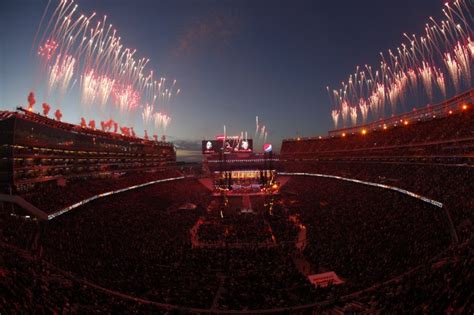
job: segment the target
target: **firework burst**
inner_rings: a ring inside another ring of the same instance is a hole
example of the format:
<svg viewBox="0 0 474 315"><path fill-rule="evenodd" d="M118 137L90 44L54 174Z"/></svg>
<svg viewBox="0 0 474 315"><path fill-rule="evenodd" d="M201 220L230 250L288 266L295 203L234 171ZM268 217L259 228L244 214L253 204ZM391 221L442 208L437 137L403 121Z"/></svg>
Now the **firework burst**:
<svg viewBox="0 0 474 315"><path fill-rule="evenodd" d="M424 34L420 36L403 34L406 41L394 50L390 50L386 53L380 53L381 61L377 69L367 65L363 67L356 66L356 72L348 76L347 84L343 81L340 88L332 91L327 87L333 109L331 115L336 129L342 120L342 126L346 126L349 121L353 124L357 124L357 112L361 113L363 123L370 118L375 119L384 117L387 113L396 114L402 104L407 102L408 97L418 97L423 94L432 101L437 97L447 98L449 91L459 92L464 88L470 88L472 83L472 63L474 59L474 48L472 23L473 17L471 13L473 2L469 0L456 0L445 3L443 10L444 18L441 22L431 18L426 25Z"/></svg>
<svg viewBox="0 0 474 315"><path fill-rule="evenodd" d="M180 93L176 80L168 81L163 77L156 79L153 70L148 69L150 59L137 57L137 50L125 47L116 29L108 21L107 16L97 18L96 13L88 14L81 14L77 4L72 0L61 0L51 13L48 5L38 28L37 34L39 39L37 53L43 68L47 72L48 94L58 91L63 94L70 90L74 86L73 82L79 82L82 107L95 109L94 114L115 115L118 121L130 121L133 114L140 107L149 112L144 123L144 127L151 122L152 116L158 113L163 116L161 120L161 128L167 128L171 120L170 116L161 113L170 111L170 106L174 97Z"/></svg>

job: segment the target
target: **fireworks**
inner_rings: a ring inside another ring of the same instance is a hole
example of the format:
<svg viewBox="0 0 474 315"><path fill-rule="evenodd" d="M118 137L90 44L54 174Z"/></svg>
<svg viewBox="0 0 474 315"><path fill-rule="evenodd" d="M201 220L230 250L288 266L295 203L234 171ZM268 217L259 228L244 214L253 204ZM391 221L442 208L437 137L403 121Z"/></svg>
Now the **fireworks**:
<svg viewBox="0 0 474 315"><path fill-rule="evenodd" d="M88 105L92 104L97 103L102 107L107 103L111 93L114 87L115 81L111 79L104 75L100 76L96 75L93 70L91 70L83 75L81 79L82 95L82 103Z"/></svg>
<svg viewBox="0 0 474 315"><path fill-rule="evenodd" d="M469 49L468 45L461 45L458 41L458 43L454 49L454 53L456 61L459 66L460 71L463 75L466 85L470 85L471 81L471 71L470 62Z"/></svg>
<svg viewBox="0 0 474 315"><path fill-rule="evenodd" d="M145 126L149 125L153 117L153 107L149 105L146 105L142 113L142 118L144 126Z"/></svg>
<svg viewBox="0 0 474 315"><path fill-rule="evenodd" d="M48 116L49 112L51 108L49 104L45 103L43 103L42 106L43 110L43 114L44 116Z"/></svg>
<svg viewBox="0 0 474 315"><path fill-rule="evenodd" d="M442 70L439 70L435 72L436 76L436 82L441 93L443 98L446 98L446 82L445 84L444 74L440 71Z"/></svg>
<svg viewBox="0 0 474 315"><path fill-rule="evenodd" d="M29 104L28 106L28 110L31 111L33 110L33 107L36 102L35 95L33 92L30 92L27 98L28 104Z"/></svg>
<svg viewBox="0 0 474 315"><path fill-rule="evenodd" d="M433 74L432 69L427 63L423 62L422 66L423 67L419 69L420 77L421 77L424 88L427 94L430 99L433 99L432 78Z"/></svg>
<svg viewBox="0 0 474 315"><path fill-rule="evenodd" d="M163 113L159 112L154 112L152 105L146 105L143 110L142 113L143 126L144 126L146 132L148 132L147 129L151 129L153 133L162 133L164 136L171 120L171 117Z"/></svg>
<svg viewBox="0 0 474 315"><path fill-rule="evenodd" d="M338 124L339 119L340 115L340 111L338 110L332 110L332 117L334 125L337 126Z"/></svg>
<svg viewBox="0 0 474 315"><path fill-rule="evenodd" d="M158 112L156 113L154 113L154 124L155 130L163 129L163 132L165 132L171 120L171 118L165 114Z"/></svg>
<svg viewBox="0 0 474 315"><path fill-rule="evenodd" d="M362 119L363 123L365 123L367 119L368 115L369 107L365 99L360 99L359 104L359 108L360 110L362 115ZM337 122L335 122L335 125L337 125Z"/></svg>
<svg viewBox="0 0 474 315"><path fill-rule="evenodd" d="M255 140L257 137L260 126L259 125L259 119L257 115L256 118L256 129L254 137Z"/></svg>
<svg viewBox="0 0 474 315"><path fill-rule="evenodd" d="M56 60L54 64L50 67L48 84L49 82L49 88L52 89L57 88L64 94L69 86L69 85L74 73L74 68L76 61L73 57L68 55L63 57L60 55L58 55L55 60Z"/></svg>
<svg viewBox="0 0 474 315"><path fill-rule="evenodd" d="M61 121L62 116L63 116L61 111L58 109L55 111L55 116L56 120Z"/></svg>
<svg viewBox="0 0 474 315"><path fill-rule="evenodd" d="M256 128L254 138L255 143L259 142L257 141L263 142L262 144L266 143L268 136L268 128L266 125L262 124L262 120L259 120L259 116L256 116L255 122L256 124ZM244 133L242 130L241 133L241 139L247 139L248 133L247 135L247 131L245 131L245 137L244 138Z"/></svg>
<svg viewBox="0 0 474 315"><path fill-rule="evenodd" d="M343 121L346 122L349 114L350 108L347 102L343 102L341 106L341 110Z"/></svg>
<svg viewBox="0 0 474 315"><path fill-rule="evenodd" d="M431 17L425 28L425 34L419 36L403 34L407 42L403 43L395 50L390 50L385 54L380 52L381 60L378 70L366 65L362 67L357 66L355 73L351 74L346 82L342 82L341 89L331 91L327 86L331 102L335 108L331 114L334 125L337 129L341 119L343 127L350 121L355 125L360 115L364 124L370 117L377 120L390 112L395 115L400 105L405 104L409 96L417 97L424 93L432 102L438 95L445 99L449 91L454 90L457 94L462 88L471 88L472 76L472 69L471 64L474 59L474 43L472 39L473 33L471 23L473 18L471 13L472 1L464 0L458 0L446 3L443 11L445 20L438 22Z"/></svg>
<svg viewBox="0 0 474 315"><path fill-rule="evenodd" d="M55 41L51 40L48 39L44 44L45 45L40 46L38 50L38 55L42 58L49 61L52 57L54 53L55 53L58 46L58 45Z"/></svg>
<svg viewBox="0 0 474 315"><path fill-rule="evenodd" d="M355 107L350 107L350 114L351 120L354 125L357 123L357 119L358 115L357 112L357 108Z"/></svg>
<svg viewBox="0 0 474 315"><path fill-rule="evenodd" d="M133 110L138 107L140 99L140 95L131 85L125 86L116 85L114 88L113 94L116 103L122 113L126 113Z"/></svg>
<svg viewBox="0 0 474 315"><path fill-rule="evenodd" d="M37 53L47 74L48 94L58 91L63 94L69 91L75 81L79 82L82 105L97 110L99 114L115 115L119 121L129 121L134 111L140 107L149 112L144 119L144 127L151 122L153 116L158 113L162 114L160 126L166 128L171 120L169 116L161 113L169 111L173 97L180 93L176 80L169 82L163 77L156 79L153 70L148 70L149 58L138 58L136 50L124 46L122 40L117 31L107 20L107 16L98 19L94 13L88 15L79 13L78 5L72 0L60 0L56 8L50 13L48 4L38 29L39 40ZM130 127L128 134L132 131Z"/></svg>

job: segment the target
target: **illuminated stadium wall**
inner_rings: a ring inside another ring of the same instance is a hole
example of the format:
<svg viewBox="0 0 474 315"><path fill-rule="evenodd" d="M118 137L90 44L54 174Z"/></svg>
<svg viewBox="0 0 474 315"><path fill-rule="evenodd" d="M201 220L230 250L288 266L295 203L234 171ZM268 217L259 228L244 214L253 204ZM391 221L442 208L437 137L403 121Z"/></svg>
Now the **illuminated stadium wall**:
<svg viewBox="0 0 474 315"><path fill-rule="evenodd" d="M78 126L59 122L34 114L24 114L17 112L2 112L0 118L1 161L0 182L4 185L10 185L19 186L34 183L81 176L89 176L104 173L155 169L175 164L176 154L172 143L148 141L89 129L85 130Z"/></svg>
<svg viewBox="0 0 474 315"><path fill-rule="evenodd" d="M473 164L474 140L474 89L441 104L415 111L396 117L356 127L331 131L328 137L300 138L283 140L280 160L333 160L348 159L352 161L369 159L376 160L422 162L463 163Z"/></svg>

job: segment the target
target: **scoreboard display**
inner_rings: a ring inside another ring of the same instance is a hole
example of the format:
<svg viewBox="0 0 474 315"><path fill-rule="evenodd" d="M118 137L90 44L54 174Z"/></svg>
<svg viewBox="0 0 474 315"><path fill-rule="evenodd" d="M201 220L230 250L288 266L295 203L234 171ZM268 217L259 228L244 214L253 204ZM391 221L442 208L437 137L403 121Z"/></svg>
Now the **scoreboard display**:
<svg viewBox="0 0 474 315"><path fill-rule="evenodd" d="M253 152L253 139L245 139L237 137L230 137L225 139L211 140L202 140L202 154L214 154L222 152L225 153L248 153Z"/></svg>

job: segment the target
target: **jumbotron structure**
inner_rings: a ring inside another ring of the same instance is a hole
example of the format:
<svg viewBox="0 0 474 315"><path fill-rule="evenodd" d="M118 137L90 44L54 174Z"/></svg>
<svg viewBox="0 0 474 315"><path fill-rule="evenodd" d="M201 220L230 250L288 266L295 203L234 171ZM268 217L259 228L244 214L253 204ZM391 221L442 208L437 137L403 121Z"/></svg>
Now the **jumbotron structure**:
<svg viewBox="0 0 474 315"><path fill-rule="evenodd" d="M440 104L365 125L332 131L325 137L283 139L280 155L253 153L251 139L225 137L203 141L203 168L187 172L176 163L176 155L172 143L151 141L88 129L56 121L23 110L0 113L1 165L1 218L2 284L6 289L0 298L0 311L106 313L180 312L202 314L373 313L430 312L473 313L472 294L467 289L474 279L472 247L474 188L474 89Z"/></svg>

